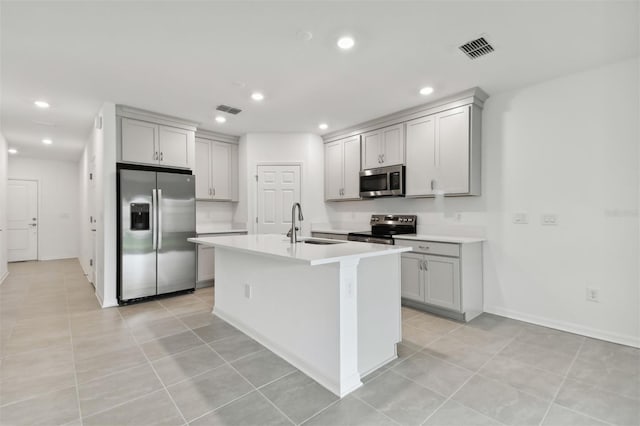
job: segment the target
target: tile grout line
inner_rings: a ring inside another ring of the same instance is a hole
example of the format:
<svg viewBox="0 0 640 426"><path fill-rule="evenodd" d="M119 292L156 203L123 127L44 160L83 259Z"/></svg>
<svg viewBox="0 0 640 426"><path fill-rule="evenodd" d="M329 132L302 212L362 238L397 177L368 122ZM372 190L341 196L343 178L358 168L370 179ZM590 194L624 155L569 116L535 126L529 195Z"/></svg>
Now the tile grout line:
<svg viewBox="0 0 640 426"><path fill-rule="evenodd" d="M125 321L126 326L129 333L136 343L139 349L142 353L157 379L162 386L166 394L172 402L177 411L184 422L184 424L188 424L187 420L175 401L157 372L151 361L140 345L137 341L124 317L118 309L118 313L123 321ZM148 392L145 396L150 394Z"/></svg>
<svg viewBox="0 0 640 426"><path fill-rule="evenodd" d="M328 405L314 414L303 420L302 422L298 423L298 425L303 425L310 420L318 416L323 412L341 401L345 398L349 396L347 394L347 396L343 398L339 398Z"/></svg>
<svg viewBox="0 0 640 426"><path fill-rule="evenodd" d="M79 418L81 426L83 425L83 420L79 388L78 377L76 366L75 352L73 344L73 336L71 324L71 317L70 312L67 318L68 322L72 361L75 386L76 394L76 398ZM68 311L69 305L69 296L67 292L66 283L66 279L64 283L65 289L65 301Z"/></svg>
<svg viewBox="0 0 640 426"><path fill-rule="evenodd" d="M508 339L506 343L488 359L466 380L457 388L453 391L449 397L441 404L426 418L422 421L421 425L423 425L437 412L449 401L468 383L475 377L477 376L479 371L486 365L491 361L505 348L515 340L516 336ZM481 413L485 416L502 424L505 424L497 419L491 416ZM453 400L467 408L472 408L458 401Z"/></svg>
<svg viewBox="0 0 640 426"><path fill-rule="evenodd" d="M188 327L189 331L193 334L221 359L225 362L220 367L227 365L246 382L254 389L227 403L205 413L195 419L191 419L192 422L199 418L203 417L224 407L244 397L253 391L257 391L262 396L293 424L296 424L270 400L252 383L243 375L228 361L223 357L212 347L206 342L189 327L178 317L172 313L176 319L184 325ZM294 371L288 373L262 385L261 387L266 386L282 378L294 373L296 370L294 366ZM234 360L242 359L251 355L249 354ZM218 318L212 311L210 314ZM254 354L262 351L263 350L252 353ZM223 340L222 338L217 340Z"/></svg>
<svg viewBox="0 0 640 426"><path fill-rule="evenodd" d="M294 373L299 370L292 366L294 370L270 381L258 387L252 383L239 371L228 361L217 352L209 343L225 340L226 338L219 339L215 341L209 342L205 342L200 336L196 334L194 330L188 327L187 324L174 314L174 317L184 325L187 326L190 331L208 347L218 356L234 371L241 377L261 395L266 400L279 412L288 420L294 425L297 423L294 421L287 415L268 398L262 393L260 389L265 387L277 381ZM247 395L247 394L240 396L232 401L206 413L199 417L198 418L202 417L218 410ZM252 355L268 349L262 345L264 349L240 357L233 361L234 362L243 359ZM219 319L212 311L210 315L214 316ZM227 338L233 337L232 335ZM215 304L215 300L213 303Z"/></svg>
<svg viewBox="0 0 640 426"><path fill-rule="evenodd" d="M544 415L539 424L542 425L546 419L550 411L568 378L572 368L575 363L576 362L583 347L586 342L586 338L584 336L580 346L576 352L571 363L570 364L563 379L551 400ZM602 419L596 418L585 413L579 412L575 410L569 409L572 411L600 421L603 421ZM564 408L568 408L563 405L557 404ZM605 423L612 424L607 421L604 421Z"/></svg>

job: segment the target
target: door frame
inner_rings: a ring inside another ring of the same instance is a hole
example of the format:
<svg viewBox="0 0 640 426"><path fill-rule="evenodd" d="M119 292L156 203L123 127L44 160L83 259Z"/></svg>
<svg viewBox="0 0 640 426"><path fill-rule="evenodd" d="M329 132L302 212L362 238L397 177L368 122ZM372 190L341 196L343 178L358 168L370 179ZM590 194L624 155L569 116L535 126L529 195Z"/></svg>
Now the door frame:
<svg viewBox="0 0 640 426"><path fill-rule="evenodd" d="M36 183L36 200L37 222L36 253L36 261L40 261L40 251L39 253L41 234L40 230L41 224L41 199L40 180L37 178L22 178L14 176L10 176L7 180L7 194L8 192L8 186L10 181L31 181ZM7 232L8 230L8 223L7 225Z"/></svg>
<svg viewBox="0 0 640 426"><path fill-rule="evenodd" d="M303 162L257 162L256 165L254 177L254 201L255 201L251 218L251 227L248 229L253 229L253 233L258 234L258 224L254 218L257 218L259 201L258 185L259 167L268 166L298 166L300 171L300 202L302 205L303 197Z"/></svg>

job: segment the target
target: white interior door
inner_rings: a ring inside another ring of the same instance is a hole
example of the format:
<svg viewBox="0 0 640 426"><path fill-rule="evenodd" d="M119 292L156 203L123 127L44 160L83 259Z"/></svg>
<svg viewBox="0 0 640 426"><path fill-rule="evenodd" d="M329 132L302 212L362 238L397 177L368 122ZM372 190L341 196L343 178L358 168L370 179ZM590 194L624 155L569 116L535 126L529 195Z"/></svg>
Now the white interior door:
<svg viewBox="0 0 640 426"><path fill-rule="evenodd" d="M258 170L257 233L264 234L286 234L291 227L291 210L293 203L300 202L300 165L259 165Z"/></svg>
<svg viewBox="0 0 640 426"><path fill-rule="evenodd" d="M7 219L8 233L7 237L8 253L8 262L18 261L36 260L38 251L38 185L36 181L10 179L8 183L8 200Z"/></svg>

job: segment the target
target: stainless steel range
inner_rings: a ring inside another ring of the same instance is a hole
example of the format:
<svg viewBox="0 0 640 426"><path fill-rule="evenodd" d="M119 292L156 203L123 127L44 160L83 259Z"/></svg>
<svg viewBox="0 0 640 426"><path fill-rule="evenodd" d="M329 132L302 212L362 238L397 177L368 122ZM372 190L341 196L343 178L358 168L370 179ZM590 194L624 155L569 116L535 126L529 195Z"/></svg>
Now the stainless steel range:
<svg viewBox="0 0 640 426"><path fill-rule="evenodd" d="M371 232L366 232L348 233L348 241L354 241L394 245L393 235L399 235L416 234L417 219L417 215L372 215L370 222L371 228Z"/></svg>

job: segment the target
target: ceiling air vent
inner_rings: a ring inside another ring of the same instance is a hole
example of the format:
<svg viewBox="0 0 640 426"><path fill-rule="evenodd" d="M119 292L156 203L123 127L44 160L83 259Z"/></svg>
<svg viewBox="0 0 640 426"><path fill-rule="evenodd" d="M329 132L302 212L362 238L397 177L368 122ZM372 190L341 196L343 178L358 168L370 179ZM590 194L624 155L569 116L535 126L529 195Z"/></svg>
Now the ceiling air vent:
<svg viewBox="0 0 640 426"><path fill-rule="evenodd" d="M490 53L495 50L492 45L491 46L483 36L477 39L470 41L460 46L459 49L463 51L470 59L475 59Z"/></svg>
<svg viewBox="0 0 640 426"><path fill-rule="evenodd" d="M216 109L216 110L229 113L235 115L236 115L242 111L241 109L236 108L226 105L218 105Z"/></svg>

